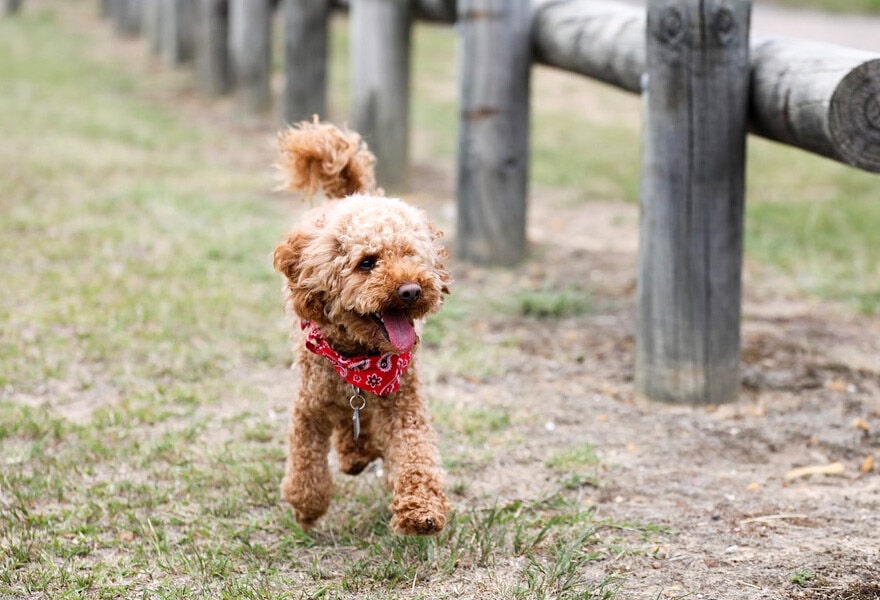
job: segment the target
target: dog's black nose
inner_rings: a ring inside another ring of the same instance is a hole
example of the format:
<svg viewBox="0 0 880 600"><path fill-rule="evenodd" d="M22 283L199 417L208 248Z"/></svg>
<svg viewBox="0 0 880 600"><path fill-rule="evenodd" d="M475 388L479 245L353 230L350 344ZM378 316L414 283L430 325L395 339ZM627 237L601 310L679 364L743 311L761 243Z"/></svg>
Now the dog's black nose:
<svg viewBox="0 0 880 600"><path fill-rule="evenodd" d="M409 305L415 302L421 297L422 288L416 283L406 283L401 285L397 289L397 293L400 299Z"/></svg>

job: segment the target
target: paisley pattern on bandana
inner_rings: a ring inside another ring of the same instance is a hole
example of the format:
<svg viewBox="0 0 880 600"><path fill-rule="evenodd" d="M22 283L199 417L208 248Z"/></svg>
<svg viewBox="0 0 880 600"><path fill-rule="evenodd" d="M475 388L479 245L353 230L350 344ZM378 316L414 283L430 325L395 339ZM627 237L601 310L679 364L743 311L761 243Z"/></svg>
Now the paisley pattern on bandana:
<svg viewBox="0 0 880 600"><path fill-rule="evenodd" d="M308 350L329 360L336 371L343 379L361 390L382 396L395 392L400 388L400 379L411 362L411 352L407 351L399 354L389 353L374 355L347 357L334 350L325 339L318 326L307 320L301 320L301 327L305 332L305 345Z"/></svg>

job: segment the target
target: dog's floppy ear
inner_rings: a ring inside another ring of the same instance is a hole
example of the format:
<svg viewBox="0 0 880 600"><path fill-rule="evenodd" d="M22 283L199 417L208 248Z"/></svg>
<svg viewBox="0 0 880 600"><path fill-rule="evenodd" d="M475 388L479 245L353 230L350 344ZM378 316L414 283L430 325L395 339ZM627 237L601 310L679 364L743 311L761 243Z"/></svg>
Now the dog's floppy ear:
<svg viewBox="0 0 880 600"><path fill-rule="evenodd" d="M301 270L300 266L303 250L308 243L310 238L303 231L296 231L291 233L287 240L276 247L274 254L273 265L276 271L286 276L289 280L294 281L298 279Z"/></svg>
<svg viewBox="0 0 880 600"><path fill-rule="evenodd" d="M275 270L284 275L288 279L289 298L294 312L301 318L316 321L322 320L323 314L323 303L320 297L299 282L302 274L302 260L304 250L312 238L302 230L291 233L287 240L276 247L273 262Z"/></svg>

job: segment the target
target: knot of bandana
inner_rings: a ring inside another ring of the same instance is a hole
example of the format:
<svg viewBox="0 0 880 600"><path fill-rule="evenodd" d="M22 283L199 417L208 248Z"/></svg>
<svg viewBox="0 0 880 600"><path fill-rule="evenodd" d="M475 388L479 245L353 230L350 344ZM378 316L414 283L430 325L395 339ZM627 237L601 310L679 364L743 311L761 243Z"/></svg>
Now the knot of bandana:
<svg viewBox="0 0 880 600"><path fill-rule="evenodd" d="M407 351L399 354L391 353L347 357L334 350L325 339L319 327L307 320L301 320L301 327L305 333L305 347L315 354L326 357L340 376L350 384L361 390L382 396L395 392L400 388L400 378L411 362L411 352Z"/></svg>

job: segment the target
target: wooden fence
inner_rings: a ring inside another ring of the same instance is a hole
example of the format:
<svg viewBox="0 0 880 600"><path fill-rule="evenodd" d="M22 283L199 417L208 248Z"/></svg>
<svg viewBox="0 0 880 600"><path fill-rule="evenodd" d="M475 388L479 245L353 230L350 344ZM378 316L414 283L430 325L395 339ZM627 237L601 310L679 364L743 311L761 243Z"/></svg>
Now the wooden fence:
<svg viewBox="0 0 880 600"><path fill-rule="evenodd" d="M530 64L538 62L591 77L643 96L644 106L636 374L637 390L653 399L700 404L735 400L739 381L745 137L750 132L869 171L880 172L880 55L797 39L750 39L749 0L652 0L646 9L600 0L367 0L101 0L101 8L124 34L143 30L154 49L174 64L195 59L203 88L216 94L235 89L247 111L269 111L272 10L283 13L285 34L284 120L292 122L326 112L327 22L332 9L350 10L353 82L352 126L363 133L379 158L380 181L393 189L405 183L407 152L410 27L415 18L456 24L461 40L459 152L457 255L478 263L510 265L524 258L528 155Z"/></svg>

